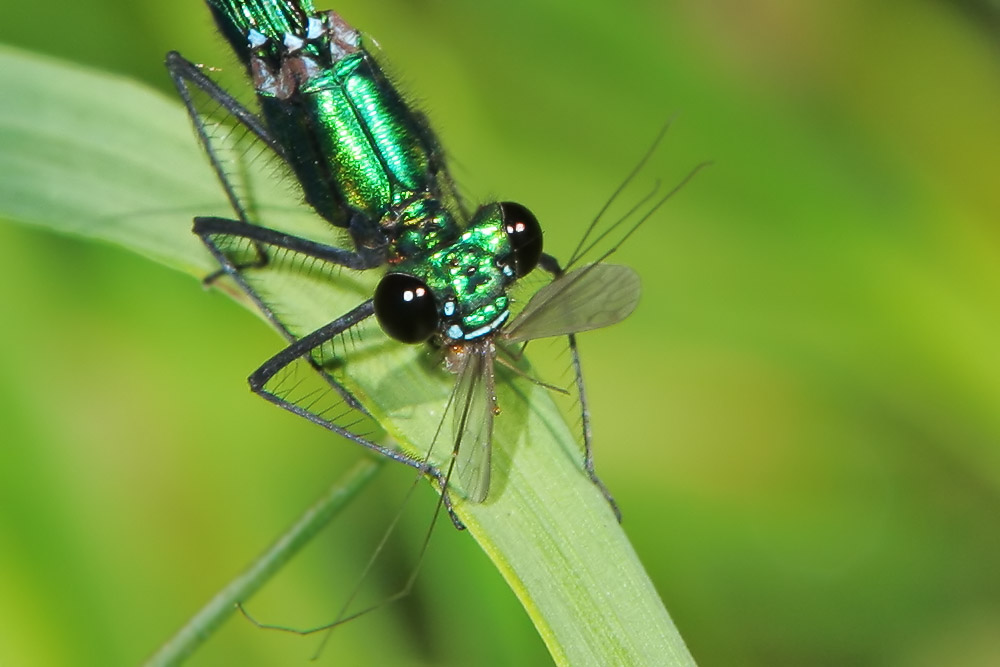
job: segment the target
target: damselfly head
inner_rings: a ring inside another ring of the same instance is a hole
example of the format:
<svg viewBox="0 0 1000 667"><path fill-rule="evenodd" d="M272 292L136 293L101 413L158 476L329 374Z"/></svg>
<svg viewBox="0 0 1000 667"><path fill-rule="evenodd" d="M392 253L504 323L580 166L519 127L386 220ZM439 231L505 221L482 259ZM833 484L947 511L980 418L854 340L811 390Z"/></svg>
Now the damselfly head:
<svg viewBox="0 0 1000 667"><path fill-rule="evenodd" d="M513 261L515 276L520 279L529 273L537 266L542 253L543 243L543 236L541 228L536 218L531 211L522 205L514 202L501 202L500 207L503 218L503 229L506 234L513 253Z"/></svg>
<svg viewBox="0 0 1000 667"><path fill-rule="evenodd" d="M515 281L531 272L537 266L542 253L542 232L536 217L524 206L513 202L501 202L482 207L473 217L472 222L453 242L439 245L428 254L400 262L380 282L374 295L374 311L383 331L391 337L405 343L420 343L436 335L445 346L486 337L498 331L510 316L508 289Z"/></svg>

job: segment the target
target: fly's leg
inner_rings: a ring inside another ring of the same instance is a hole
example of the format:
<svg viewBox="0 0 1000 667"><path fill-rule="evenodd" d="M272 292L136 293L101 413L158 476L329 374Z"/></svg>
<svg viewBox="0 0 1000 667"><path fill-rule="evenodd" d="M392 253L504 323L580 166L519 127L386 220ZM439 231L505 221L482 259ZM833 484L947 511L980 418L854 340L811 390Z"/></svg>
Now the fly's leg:
<svg viewBox="0 0 1000 667"><path fill-rule="evenodd" d="M568 334L567 336L581 409L581 418L584 446L584 468L594 485L598 488L609 504L617 520L622 521L621 511L616 501L606 486L596 473L593 456L592 433L589 405L587 400L581 362L575 334ZM550 255L543 253L539 262L539 267L557 278L563 274L563 270L556 259Z"/></svg>

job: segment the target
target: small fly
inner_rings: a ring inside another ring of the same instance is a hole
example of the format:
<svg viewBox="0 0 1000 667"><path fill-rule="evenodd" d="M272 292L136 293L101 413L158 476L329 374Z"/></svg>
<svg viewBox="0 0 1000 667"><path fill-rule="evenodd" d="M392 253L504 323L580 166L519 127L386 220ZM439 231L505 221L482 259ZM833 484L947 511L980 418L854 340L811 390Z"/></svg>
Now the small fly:
<svg viewBox="0 0 1000 667"><path fill-rule="evenodd" d="M494 370L500 353L516 358L519 345L538 338L567 336L583 411L584 469L621 519L615 502L594 471L589 421L574 334L619 322L635 309L640 292L638 276L630 268L602 263L671 193L660 199L598 261L578 266L582 257L623 219L588 243L595 221L565 266L543 251L542 229L534 214L522 204L502 200L468 211L450 176L439 143L424 118L406 104L363 43L360 33L332 11L316 11L310 0L206 0L218 26L245 68L255 91L257 110L251 110L175 51L167 55L168 68L235 213L235 218L196 217L194 230L223 267L206 280L230 277L290 343L248 378L253 392L350 440L434 478L455 525L461 527L450 496L453 476L464 499L480 503L489 496L494 417L499 413ZM408 452L382 444L344 423L346 415L369 416L364 406L336 375L347 354L343 336L356 337L374 317L384 334L403 344L432 344L457 378L427 452ZM353 247L262 226L238 167L250 143L260 146L298 186L302 198L327 227L347 231ZM279 292L266 290L256 276L282 270L325 280L341 269L384 272L369 296L334 320L318 324L295 322L283 313ZM537 268L554 278L520 305L510 294L517 282ZM289 369L304 362L324 386L309 392L287 378ZM437 441L448 442L444 458L432 459L430 451ZM329 405L329 396L345 408L339 413Z"/></svg>

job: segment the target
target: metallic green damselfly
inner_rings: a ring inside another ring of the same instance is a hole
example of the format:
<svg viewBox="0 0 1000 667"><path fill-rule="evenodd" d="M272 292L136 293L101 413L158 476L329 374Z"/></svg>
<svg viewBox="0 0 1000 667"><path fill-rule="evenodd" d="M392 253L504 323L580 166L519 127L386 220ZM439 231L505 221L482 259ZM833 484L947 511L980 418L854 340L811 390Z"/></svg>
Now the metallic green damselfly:
<svg viewBox="0 0 1000 667"><path fill-rule="evenodd" d="M387 78L357 31L333 11L316 11L309 0L207 0L211 13L251 79L258 109L249 109L176 51L167 55L167 65L234 211L234 219L196 217L194 230L223 267L208 279L231 278L290 343L250 376L251 389L266 399L371 450L416 469L436 480L454 523L461 528L450 496L454 476L462 498L482 503L489 495L494 418L500 412L494 378L498 350L514 359L525 342L544 337L567 337L582 414L583 467L620 519L616 504L594 471L589 418L575 334L619 322L633 311L639 296L639 279L631 269L602 261L674 192L653 200L646 212L624 230L615 244L591 263L580 264L585 254L628 218L620 219L598 234L598 215L565 265L542 251L542 230L535 216L520 203L492 202L470 211L457 192L437 140L424 117L413 111ZM336 350L337 341L370 323L373 315L384 333L399 344L431 346L457 378L435 430L422 452L410 452L365 436L350 426L351 415L366 416L366 408L337 376L337 366L350 355ZM244 132L290 174L308 205L330 228L347 231L348 247L267 227L240 188L237 150L228 143L235 128ZM372 294L350 310L309 331L284 317L277 297L261 289L255 277L282 267L383 273ZM298 394L285 375L293 365L305 362L323 382L322 390ZM509 292L537 267L553 278L529 298L517 303ZM219 133L215 120L222 113L228 130ZM332 397L343 409L333 411L323 399ZM446 448L445 456L430 453L439 442Z"/></svg>

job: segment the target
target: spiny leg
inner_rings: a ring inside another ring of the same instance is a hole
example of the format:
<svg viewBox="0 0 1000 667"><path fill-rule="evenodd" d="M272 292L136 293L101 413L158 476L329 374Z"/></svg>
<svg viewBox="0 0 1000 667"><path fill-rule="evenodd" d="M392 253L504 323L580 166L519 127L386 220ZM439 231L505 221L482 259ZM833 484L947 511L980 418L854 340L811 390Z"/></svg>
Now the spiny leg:
<svg viewBox="0 0 1000 667"><path fill-rule="evenodd" d="M246 108L199 69L197 65L187 60L177 52L171 51L166 56L166 66L193 123L199 139L209 158L214 171L219 179L234 210L241 221L249 224L249 217L245 207L236 192L224 168L220 150L207 126L204 112L200 110L188 85L189 83L206 95L261 141L279 157L285 158L282 148L269 134L258 116Z"/></svg>
<svg viewBox="0 0 1000 667"><path fill-rule="evenodd" d="M418 468L422 475L429 474L435 478L443 492L436 503L414 566L402 587L376 604L368 605L357 611L348 612L361 590L361 586L402 519L402 508L387 527L357 581L332 622L306 628L299 628L264 622L251 615L241 603L237 603L237 608L246 619L261 629L280 631L304 636L326 632L312 659L318 659L335 628L408 596L414 588L442 508L446 508L455 520L447 490L456 467L464 425L468 419L472 397L470 393L462 400L459 381L449 398L444 414L433 439L431 450L438 440L444 420L454 407L460 409L459 426L447 467L443 475L424 460ZM274 400L274 394L261 389L267 381L296 358L305 357L312 359L311 352L294 349L297 345L292 345L260 368L250 377L251 387L270 401L323 426L332 427L314 418L316 413L297 411L295 403L289 407L288 401ZM368 317L374 311L369 300L338 320L302 339L306 348L311 344L314 351L322 343L318 340L337 335L339 330L353 326ZM411 465L406 456L390 450L387 456ZM416 487L418 477L405 495L403 505L407 504ZM384 454L376 445L360 442ZM312 335L317 339L306 342ZM358 443L357 437L347 436Z"/></svg>
<svg viewBox="0 0 1000 667"><path fill-rule="evenodd" d="M261 243L289 250L346 268L356 270L365 270L381 266L385 261L384 255L378 250L372 251L356 252L307 239L242 221L216 217L195 217L193 231L212 249L217 247L210 241L210 237L216 235L234 236L247 239L257 245ZM258 267L233 266L237 270Z"/></svg>
<svg viewBox="0 0 1000 667"><path fill-rule="evenodd" d="M234 239L246 239L256 252L267 253L264 245L286 250L338 266L361 269L377 266L382 262L381 257L367 257L339 248L236 220L210 217L197 217L194 223L194 230L223 268L216 275L229 275L249 297L265 316L283 335L289 343L295 342L297 337L275 312L273 305L248 283L247 270L263 268L249 263L238 263L221 247L220 242ZM325 374L320 373L352 409L364 412L360 402L344 387Z"/></svg>
<svg viewBox="0 0 1000 667"><path fill-rule="evenodd" d="M255 141L283 162L288 162L284 150L268 131L260 117L248 109L201 71L199 67L172 50L166 58L167 69L182 100L203 148L238 220L249 226L255 210L250 183L246 179L245 165L247 146L246 137L252 145ZM239 269L267 267L268 256L262 245L249 236L255 255L240 265ZM220 269L202 279L209 286L226 272ZM249 133L242 138L234 138L232 133L241 127Z"/></svg>
<svg viewBox="0 0 1000 667"><path fill-rule="evenodd" d="M340 435L345 438L390 459L411 467L434 479L442 490L442 501L457 529L464 529L464 525L456 515L448 492L446 475L428 462L379 444L336 424L304 406L288 400L267 388L268 382L284 369L297 360L304 359L330 384L342 395L348 391L320 367L312 352L342 333L365 320L374 314L373 300L369 299L346 314L292 343L259 367L249 378L251 390L272 403Z"/></svg>
<svg viewBox="0 0 1000 667"><path fill-rule="evenodd" d="M166 67L193 123L200 143L208 156L212 167L239 221L250 225L251 214L248 210L247 202L241 197L233 180L235 176L225 169L228 134L225 139L215 135L210 128L212 121L208 118L213 112L200 107L195 97L195 90L204 95L281 159L285 159L284 151L268 132L260 118L244 106L201 71L199 67L172 50L166 56ZM255 258L239 268L259 268L267 265L268 257L262 246L254 242ZM205 277L202 282L209 286L225 272L218 270Z"/></svg>
<svg viewBox="0 0 1000 667"><path fill-rule="evenodd" d="M321 260L337 266L361 270L380 266L384 260L380 255L357 253L237 220L212 217L196 217L193 229L222 267L217 275L229 275L250 298L267 319L275 326L290 343L295 341L296 337L275 313L273 309L249 283L243 272L248 269L261 267L249 266L244 263L237 264L225 251L219 241L234 238L248 240L255 251L266 255L265 244L299 253L304 256ZM356 399L341 392L353 405L357 405Z"/></svg>
<svg viewBox="0 0 1000 667"><path fill-rule="evenodd" d="M448 465L442 478L436 477L442 489L449 489L453 473L462 476L460 458L461 446L478 444L474 442L465 442L467 428L475 429L480 422L476 407L490 407L494 403L488 398L494 394L491 371L481 365L491 363L493 350L485 347L467 359L460 373L460 378L450 396L431 445L432 450L442 433L442 427L450 415L455 417L457 424ZM398 513L385 531L355 585L332 622L307 628L298 628L263 622L251 615L241 604L236 605L244 617L259 628L286 632L299 635L309 635L327 631L312 659L320 655L335 628L409 595L412 591L427 552L432 534L443 506L451 512L447 493L442 493L437 502L414 566L402 587L378 603L349 613L348 610L360 591L362 584L402 518L402 510ZM349 327L360 321L355 313L367 304L363 305L340 319ZM477 497L475 486L467 486L462 490L477 503L483 497ZM403 504L407 503L415 488L418 477L405 496ZM476 389L482 389L487 401L480 401ZM277 366L290 363L286 358L276 361ZM485 427L487 434L492 432L492 424ZM489 458L488 454L484 462L488 473ZM482 493L488 488L488 475ZM251 385L255 385L255 378L251 375ZM287 352L292 356L298 352ZM492 416L492 409L487 413Z"/></svg>

